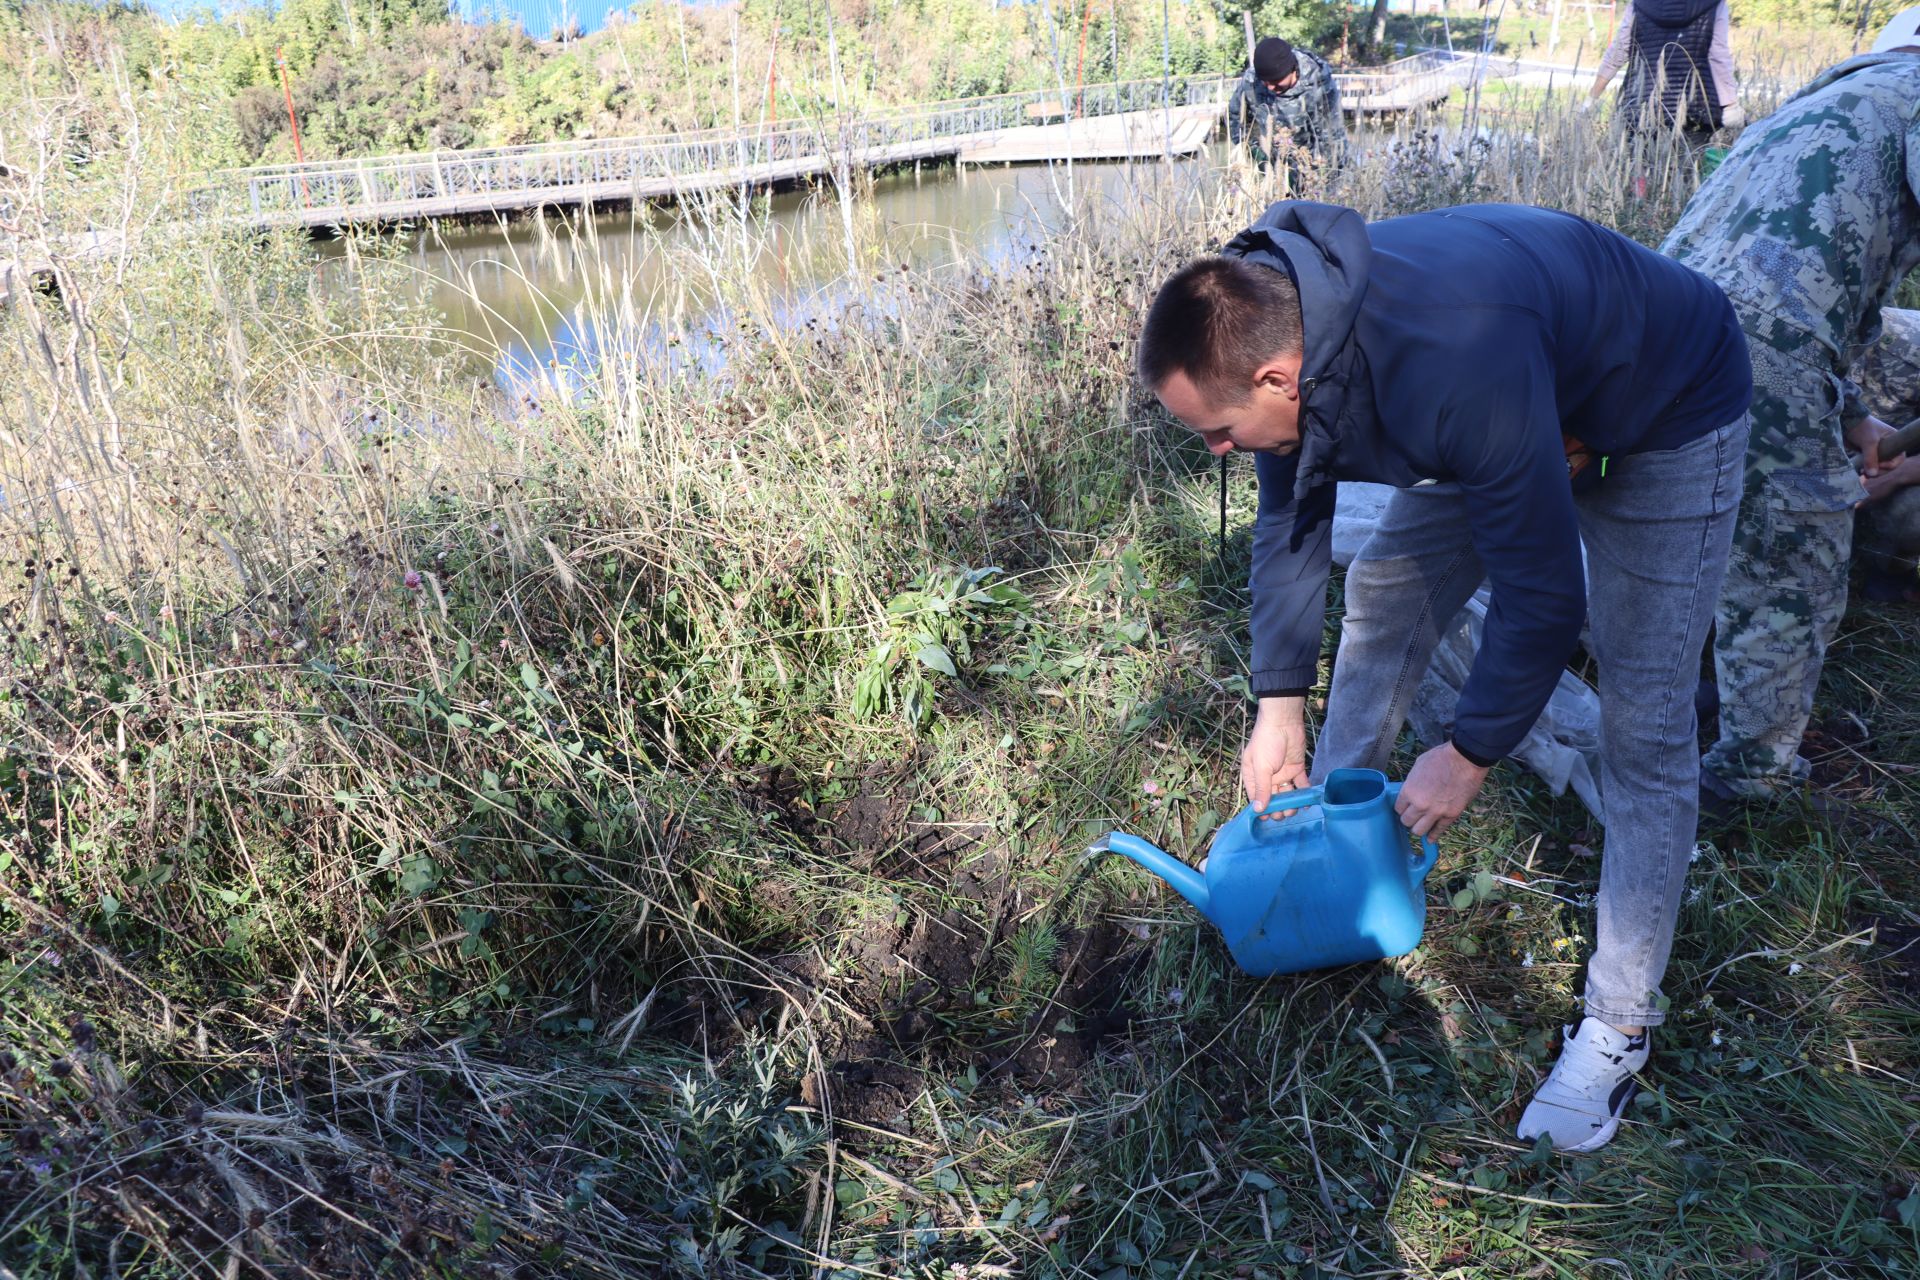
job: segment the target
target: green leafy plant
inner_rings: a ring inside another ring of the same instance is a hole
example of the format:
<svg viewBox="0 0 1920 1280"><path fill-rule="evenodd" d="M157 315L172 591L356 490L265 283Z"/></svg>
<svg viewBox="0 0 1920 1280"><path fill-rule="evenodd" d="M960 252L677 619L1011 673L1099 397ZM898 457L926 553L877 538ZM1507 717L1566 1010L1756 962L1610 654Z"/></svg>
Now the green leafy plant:
<svg viewBox="0 0 1920 1280"><path fill-rule="evenodd" d="M855 686L852 711L860 718L875 718L897 708L909 725L920 726L931 720L936 692L933 675L955 678L973 662L976 642L994 625L1023 626L1030 618L1031 600L1009 582L989 582L1003 571L991 566L950 572L916 580L913 588L894 597L887 606L887 633L873 651Z"/></svg>

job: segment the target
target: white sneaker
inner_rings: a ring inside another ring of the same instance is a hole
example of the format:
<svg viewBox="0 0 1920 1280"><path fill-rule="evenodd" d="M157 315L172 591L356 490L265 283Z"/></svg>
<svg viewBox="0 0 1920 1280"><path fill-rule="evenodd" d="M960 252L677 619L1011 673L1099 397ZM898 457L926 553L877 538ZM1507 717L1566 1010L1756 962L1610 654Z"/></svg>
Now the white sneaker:
<svg viewBox="0 0 1920 1280"><path fill-rule="evenodd" d="M1555 1149L1568 1152L1591 1152L1607 1144L1616 1133L1625 1109L1638 1089L1633 1076L1644 1068L1651 1054L1647 1032L1631 1037L1596 1018L1584 1017L1577 1031L1567 1027L1561 1056L1520 1119L1517 1137L1530 1142L1543 1133L1550 1135Z"/></svg>

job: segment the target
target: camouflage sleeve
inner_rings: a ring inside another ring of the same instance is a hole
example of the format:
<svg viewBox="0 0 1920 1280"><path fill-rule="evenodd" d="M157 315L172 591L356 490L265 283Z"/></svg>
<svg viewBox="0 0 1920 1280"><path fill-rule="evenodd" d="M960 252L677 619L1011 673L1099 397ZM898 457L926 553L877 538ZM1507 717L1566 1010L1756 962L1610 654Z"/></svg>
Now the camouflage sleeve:
<svg viewBox="0 0 1920 1280"><path fill-rule="evenodd" d="M1871 415L1871 411L1865 402L1859 385L1849 378L1841 377L1841 393L1840 419L1843 426L1854 423Z"/></svg>
<svg viewBox="0 0 1920 1280"><path fill-rule="evenodd" d="M1881 311L1881 337L1851 369L1847 386L1864 409L1897 427L1920 415L1920 311L1886 308Z"/></svg>
<svg viewBox="0 0 1920 1280"><path fill-rule="evenodd" d="M1916 114L1908 124L1905 142L1905 172L1910 193L1917 199L1920 199L1920 114Z"/></svg>
<svg viewBox="0 0 1920 1280"><path fill-rule="evenodd" d="M1842 381L1842 423L1850 423L1877 411L1879 416L1896 415L1896 427L1920 409L1913 398L1916 388L1916 366L1920 366L1920 312L1883 307L1879 316L1881 336L1869 353ZM1920 200L1920 115L1908 123L1905 145L1905 171L1910 194ZM1872 383L1866 396L1853 379L1854 375Z"/></svg>

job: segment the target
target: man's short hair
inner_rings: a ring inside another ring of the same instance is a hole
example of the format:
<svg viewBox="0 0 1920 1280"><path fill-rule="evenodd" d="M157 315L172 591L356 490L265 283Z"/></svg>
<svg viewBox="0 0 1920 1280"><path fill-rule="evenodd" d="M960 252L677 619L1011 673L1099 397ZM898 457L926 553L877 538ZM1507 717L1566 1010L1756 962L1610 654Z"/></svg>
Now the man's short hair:
<svg viewBox="0 0 1920 1280"><path fill-rule="evenodd" d="M1297 289L1285 272L1236 258L1204 257L1185 266L1162 285L1147 314L1135 356L1138 375L1147 388L1157 391L1175 371L1184 373L1207 400L1227 407L1243 404L1251 394L1254 371L1270 359L1303 351L1302 321Z"/></svg>

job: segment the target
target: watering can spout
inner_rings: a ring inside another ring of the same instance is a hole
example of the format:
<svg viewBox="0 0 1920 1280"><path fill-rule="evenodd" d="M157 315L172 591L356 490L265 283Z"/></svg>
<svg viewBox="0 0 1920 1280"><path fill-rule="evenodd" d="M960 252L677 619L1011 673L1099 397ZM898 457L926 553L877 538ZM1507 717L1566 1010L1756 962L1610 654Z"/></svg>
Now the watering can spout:
<svg viewBox="0 0 1920 1280"><path fill-rule="evenodd" d="M1210 893L1204 877L1192 867L1142 839L1123 832L1113 832L1106 839L1107 848L1131 859L1168 882L1176 891L1204 915L1209 913Z"/></svg>

